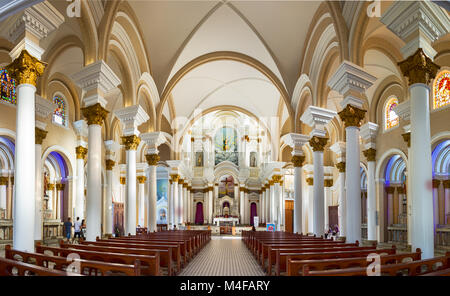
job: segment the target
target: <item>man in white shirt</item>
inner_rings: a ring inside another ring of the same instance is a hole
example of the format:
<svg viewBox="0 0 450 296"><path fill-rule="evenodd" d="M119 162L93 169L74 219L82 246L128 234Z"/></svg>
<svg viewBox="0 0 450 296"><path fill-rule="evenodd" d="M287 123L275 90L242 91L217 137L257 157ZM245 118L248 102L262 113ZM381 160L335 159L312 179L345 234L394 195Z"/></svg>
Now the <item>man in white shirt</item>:
<svg viewBox="0 0 450 296"><path fill-rule="evenodd" d="M78 218L77 216L76 221L74 224L74 237L75 239L78 235L78 238L81 238L81 224L79 220L79 216Z"/></svg>

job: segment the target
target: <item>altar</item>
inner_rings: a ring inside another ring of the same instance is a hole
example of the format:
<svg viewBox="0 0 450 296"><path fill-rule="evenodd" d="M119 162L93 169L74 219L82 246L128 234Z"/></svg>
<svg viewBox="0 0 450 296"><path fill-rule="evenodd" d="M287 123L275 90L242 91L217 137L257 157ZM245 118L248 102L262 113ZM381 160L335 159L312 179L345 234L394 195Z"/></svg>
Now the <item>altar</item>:
<svg viewBox="0 0 450 296"><path fill-rule="evenodd" d="M232 217L224 218L226 217L215 217L213 220L214 224L217 224L215 225L220 226L220 222L232 222L234 227L235 225L238 224L239 220L238 218Z"/></svg>

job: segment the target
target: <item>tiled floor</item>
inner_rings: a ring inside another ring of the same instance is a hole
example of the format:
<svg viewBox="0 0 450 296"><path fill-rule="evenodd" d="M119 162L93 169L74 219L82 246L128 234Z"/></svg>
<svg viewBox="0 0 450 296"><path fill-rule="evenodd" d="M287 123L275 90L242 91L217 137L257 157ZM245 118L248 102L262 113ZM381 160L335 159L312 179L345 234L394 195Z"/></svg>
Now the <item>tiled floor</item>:
<svg viewBox="0 0 450 296"><path fill-rule="evenodd" d="M264 274L260 266L250 252L245 246L240 237L217 237L213 236L210 242L188 263L187 267L180 272L179 276L263 276Z"/></svg>

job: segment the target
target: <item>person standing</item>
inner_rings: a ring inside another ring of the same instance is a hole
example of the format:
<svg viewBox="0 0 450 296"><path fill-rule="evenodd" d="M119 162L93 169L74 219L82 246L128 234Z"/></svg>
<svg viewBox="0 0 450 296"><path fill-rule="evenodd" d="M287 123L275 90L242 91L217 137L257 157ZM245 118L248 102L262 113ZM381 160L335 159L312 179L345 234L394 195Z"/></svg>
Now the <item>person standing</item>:
<svg viewBox="0 0 450 296"><path fill-rule="evenodd" d="M81 235L84 240L86 237L86 223L84 218L81 223Z"/></svg>
<svg viewBox="0 0 450 296"><path fill-rule="evenodd" d="M74 223L74 240L76 237L81 238L81 224L79 220L79 217L77 217L75 222Z"/></svg>
<svg viewBox="0 0 450 296"><path fill-rule="evenodd" d="M67 220L64 224L64 228L66 233L66 237L69 242L71 238L71 236L72 224L71 219L69 216Z"/></svg>

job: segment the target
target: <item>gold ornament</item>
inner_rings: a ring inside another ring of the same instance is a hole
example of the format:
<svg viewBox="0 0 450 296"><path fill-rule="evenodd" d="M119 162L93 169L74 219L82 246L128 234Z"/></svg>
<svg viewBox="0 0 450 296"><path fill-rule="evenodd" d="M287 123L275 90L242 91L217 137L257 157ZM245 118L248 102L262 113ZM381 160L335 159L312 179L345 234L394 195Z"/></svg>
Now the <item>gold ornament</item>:
<svg viewBox="0 0 450 296"><path fill-rule="evenodd" d="M38 77L42 75L44 71L47 64L30 55L27 50L23 50L19 56L10 64L6 68L10 76L15 79L18 85L25 84L30 84L36 87L36 82Z"/></svg>
<svg viewBox="0 0 450 296"><path fill-rule="evenodd" d="M425 54L421 48L418 48L416 52L405 60L398 63L399 66L404 76L408 77L408 81L410 86L417 83L429 84L435 77L437 73L440 68L440 66L436 64L428 57Z"/></svg>
<svg viewBox="0 0 450 296"><path fill-rule="evenodd" d="M179 185L182 185L184 183L184 179L180 178L178 181Z"/></svg>
<svg viewBox="0 0 450 296"><path fill-rule="evenodd" d="M395 190L395 187L386 187L386 190L388 194L393 194Z"/></svg>
<svg viewBox="0 0 450 296"><path fill-rule="evenodd" d="M3 185L8 185L8 177L0 177L0 186Z"/></svg>
<svg viewBox="0 0 450 296"><path fill-rule="evenodd" d="M125 185L126 183L126 178L124 177L120 177L120 183L121 185Z"/></svg>
<svg viewBox="0 0 450 296"><path fill-rule="evenodd" d="M272 180L270 180L268 181L269 187L274 185L274 181Z"/></svg>
<svg viewBox="0 0 450 296"><path fill-rule="evenodd" d="M146 157L147 162L149 166L156 166L159 160L160 160L160 156L157 154L148 154L144 157Z"/></svg>
<svg viewBox="0 0 450 296"><path fill-rule="evenodd" d="M345 126L346 128L352 126L360 127L361 123L365 116L366 110L363 110L349 104L342 110L338 114L343 122L344 120Z"/></svg>
<svg viewBox="0 0 450 296"><path fill-rule="evenodd" d="M345 173L345 169L346 165L345 162L340 162L336 164L336 168L338 169L340 173Z"/></svg>
<svg viewBox="0 0 450 296"><path fill-rule="evenodd" d="M53 191L55 187L55 184L53 184L49 183L48 185L47 183L47 189L46 187L47 191Z"/></svg>
<svg viewBox="0 0 450 296"><path fill-rule="evenodd" d="M291 160L295 168L296 167L302 167L302 165L305 159L305 156L301 155L294 155Z"/></svg>
<svg viewBox="0 0 450 296"><path fill-rule="evenodd" d="M176 174L174 175L170 175L172 182L178 182L180 178L180 176Z"/></svg>
<svg viewBox="0 0 450 296"><path fill-rule="evenodd" d="M65 184L59 183L57 183L56 186L57 191L63 191L65 188Z"/></svg>
<svg viewBox="0 0 450 296"><path fill-rule="evenodd" d="M106 170L107 170L111 171L115 165L115 162L114 161L110 159L106 159Z"/></svg>
<svg viewBox="0 0 450 296"><path fill-rule="evenodd" d="M443 181L444 188L450 188L450 179L446 180Z"/></svg>
<svg viewBox="0 0 450 296"><path fill-rule="evenodd" d="M310 146L313 148L313 151L324 151L324 148L327 143L328 139L328 138L319 137L315 136L313 136L309 141Z"/></svg>
<svg viewBox="0 0 450 296"><path fill-rule="evenodd" d="M333 180L331 179L325 179L324 182L324 187L332 187L333 185Z"/></svg>
<svg viewBox="0 0 450 296"><path fill-rule="evenodd" d="M282 176L280 175L273 175L272 178L272 180L274 184L276 183L280 183Z"/></svg>
<svg viewBox="0 0 450 296"><path fill-rule="evenodd" d="M403 139L407 144L408 148L410 147L411 143L411 133L410 132L402 134Z"/></svg>
<svg viewBox="0 0 450 296"><path fill-rule="evenodd" d="M138 147L141 139L137 136L136 135L133 135L129 136L123 136L122 139L122 144L125 145L125 149L128 150L137 150Z"/></svg>
<svg viewBox="0 0 450 296"><path fill-rule="evenodd" d="M138 183L143 184L146 182L146 177L144 176L138 176L137 179Z"/></svg>
<svg viewBox="0 0 450 296"><path fill-rule="evenodd" d="M35 144L40 145L42 145L44 139L46 138L48 131L43 130L36 127L35 128Z"/></svg>
<svg viewBox="0 0 450 296"><path fill-rule="evenodd" d="M87 107L81 108L82 113L84 117L86 117L88 125L92 125L96 124L101 126L103 123L109 112L100 105L100 103Z"/></svg>
<svg viewBox="0 0 450 296"><path fill-rule="evenodd" d="M306 181L309 186L313 186L313 178L307 178Z"/></svg>
<svg viewBox="0 0 450 296"><path fill-rule="evenodd" d="M367 161L375 161L376 157L376 149L370 148L368 149L363 151L364 156L367 158Z"/></svg>
<svg viewBox="0 0 450 296"><path fill-rule="evenodd" d="M404 188L402 187L398 187L397 190L398 194L404 194L405 192Z"/></svg>
<svg viewBox="0 0 450 296"><path fill-rule="evenodd" d="M84 159L88 151L88 149L82 146L78 146L77 148L76 146L76 153L77 159Z"/></svg>
<svg viewBox="0 0 450 296"><path fill-rule="evenodd" d="M434 180L433 178L432 183L433 188L438 188L441 182L441 180L435 179Z"/></svg>

